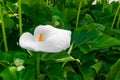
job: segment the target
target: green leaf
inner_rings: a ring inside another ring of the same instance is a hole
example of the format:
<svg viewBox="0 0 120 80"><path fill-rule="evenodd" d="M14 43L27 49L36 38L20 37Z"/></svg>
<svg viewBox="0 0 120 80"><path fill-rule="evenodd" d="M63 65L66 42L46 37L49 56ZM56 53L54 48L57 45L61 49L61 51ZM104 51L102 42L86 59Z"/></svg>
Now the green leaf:
<svg viewBox="0 0 120 80"><path fill-rule="evenodd" d="M22 71L18 71L17 69L18 68L14 66L10 66L3 70L0 74L0 75L3 79L4 80L34 80L35 79L35 75L34 66L29 65L27 66L25 67L27 68L20 70Z"/></svg>
<svg viewBox="0 0 120 80"><path fill-rule="evenodd" d="M111 69L110 69L110 72L107 74L107 76L106 76L106 80L115 80L115 78L117 79L119 76L118 76L120 71L120 59L116 63L112 65ZM116 78L116 77L118 77ZM118 75L117 75L118 74Z"/></svg>
<svg viewBox="0 0 120 80"><path fill-rule="evenodd" d="M102 35L102 36L98 38L95 42L96 43L91 44L91 48L92 50L104 48L110 47L114 45L120 45L120 40L117 39L106 35Z"/></svg>
<svg viewBox="0 0 120 80"><path fill-rule="evenodd" d="M4 80L18 80L17 77L16 71L16 67L9 67L7 68L0 73L0 75L3 79Z"/></svg>
<svg viewBox="0 0 120 80"><path fill-rule="evenodd" d="M19 80L34 80L35 78L35 66L33 65L29 65L25 67L26 68L21 71L17 73L19 73Z"/></svg>
<svg viewBox="0 0 120 80"><path fill-rule="evenodd" d="M88 24L94 23L94 20L91 15L87 14L86 15L86 19Z"/></svg>
<svg viewBox="0 0 120 80"><path fill-rule="evenodd" d="M8 1L13 2L17 2L17 0L5 0Z"/></svg>
<svg viewBox="0 0 120 80"><path fill-rule="evenodd" d="M94 70L91 68L83 66L81 66L80 69L84 79L82 80L94 80L95 74Z"/></svg>
<svg viewBox="0 0 120 80"><path fill-rule="evenodd" d="M9 29L13 29L11 28L15 27L15 24L13 20L11 19L10 18L8 15L4 15L3 17L4 19L5 27Z"/></svg>
<svg viewBox="0 0 120 80"><path fill-rule="evenodd" d="M60 27L66 29L70 29L71 27L71 26L68 22L66 17L63 12L62 12L59 10L55 8L50 6L49 9L51 10L52 14L52 16L57 16L57 19L56 20L60 22L59 28Z"/></svg>
<svg viewBox="0 0 120 80"><path fill-rule="evenodd" d="M54 64L49 65L47 71L49 72L47 73L50 79L53 80L67 80L64 76L64 72L61 65L59 64L55 64L53 65Z"/></svg>
<svg viewBox="0 0 120 80"><path fill-rule="evenodd" d="M45 55L45 54L41 56L41 60L44 61L48 61L61 62L74 61L78 61L79 63L79 60L75 59L67 53L59 53L50 55L49 54Z"/></svg>
<svg viewBox="0 0 120 80"><path fill-rule="evenodd" d="M98 62L92 66L93 70L94 68L96 72L98 75L98 73L102 67L103 65L102 61L101 61L99 62Z"/></svg>
<svg viewBox="0 0 120 80"><path fill-rule="evenodd" d="M103 33L101 33L98 29L97 31L96 25L87 25L89 26L84 26L77 30L78 31L73 32L72 37L72 41L75 42L75 46L77 46L83 43L91 43L98 39Z"/></svg>
<svg viewBox="0 0 120 80"><path fill-rule="evenodd" d="M30 7L34 6L35 5L40 5L38 4L45 2L42 0L34 0L36 1L28 0L21 0L22 4L25 4L29 6Z"/></svg>
<svg viewBox="0 0 120 80"><path fill-rule="evenodd" d="M16 52L15 57L14 55L14 59L19 59L26 60L27 58L27 53L23 52Z"/></svg>
<svg viewBox="0 0 120 80"><path fill-rule="evenodd" d="M33 21L35 25L38 25L43 24L41 25L48 23L50 23L52 14L51 13L50 9L49 8L44 6L45 5L39 5L41 4L34 5L29 7L29 5L23 4L22 7L23 10L28 17L29 15L29 18ZM39 3L39 2L40 1L36 2ZM32 0L31 2L33 2ZM48 16L48 14L49 14L49 15Z"/></svg>
<svg viewBox="0 0 120 80"><path fill-rule="evenodd" d="M120 80L120 71L119 71L115 79L116 80Z"/></svg>
<svg viewBox="0 0 120 80"><path fill-rule="evenodd" d="M92 10L92 13L95 18L96 19L97 19L102 15L101 11L97 10Z"/></svg>
<svg viewBox="0 0 120 80"><path fill-rule="evenodd" d="M65 3L66 6L71 8L75 8L78 9L79 3L80 0L66 0ZM83 0L82 3L82 8L86 7L84 6L88 6L94 1L92 0Z"/></svg>
<svg viewBox="0 0 120 80"><path fill-rule="evenodd" d="M68 71L67 74L67 79L70 80L82 80L82 76L79 74L77 74L71 71Z"/></svg>
<svg viewBox="0 0 120 80"><path fill-rule="evenodd" d="M13 52L4 52L0 51L0 63L4 63L3 62L6 64L11 64L9 63L13 62L14 55Z"/></svg>
<svg viewBox="0 0 120 80"><path fill-rule="evenodd" d="M114 29L109 27L106 27L106 29L104 31L105 34L111 36L109 35L113 36L111 35L117 35L115 36L120 35L120 31L118 29ZM119 40L119 37L118 38Z"/></svg>
<svg viewBox="0 0 120 80"><path fill-rule="evenodd" d="M73 8L65 8L65 12L64 12L68 22L69 21L70 21L76 18L77 12L77 10ZM72 14L74 15L71 15Z"/></svg>
<svg viewBox="0 0 120 80"><path fill-rule="evenodd" d="M87 54L90 50L89 46L85 44L80 44L82 45L78 46L81 51L85 54Z"/></svg>
<svg viewBox="0 0 120 80"><path fill-rule="evenodd" d="M93 65L95 61L94 62L95 58L95 54L91 53L85 54L79 53L79 56L80 62L82 65L87 67L88 66L92 66ZM78 54L78 53L77 52L77 54Z"/></svg>
<svg viewBox="0 0 120 80"><path fill-rule="evenodd" d="M111 4L110 5L106 5L104 8L104 12L103 15L106 16L111 16L112 14L113 9L112 11L113 7L113 5Z"/></svg>

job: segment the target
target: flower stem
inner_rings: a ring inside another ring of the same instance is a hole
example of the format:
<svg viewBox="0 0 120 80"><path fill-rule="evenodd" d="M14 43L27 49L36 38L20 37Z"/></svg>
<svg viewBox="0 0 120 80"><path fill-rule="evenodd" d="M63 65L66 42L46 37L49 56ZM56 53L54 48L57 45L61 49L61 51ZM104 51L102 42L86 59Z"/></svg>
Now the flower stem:
<svg viewBox="0 0 120 80"><path fill-rule="evenodd" d="M78 26L79 17L80 15L81 3L82 5L82 0L80 0L78 11L76 21L76 30Z"/></svg>
<svg viewBox="0 0 120 80"><path fill-rule="evenodd" d="M35 80L41 80L39 79L40 71L40 54L41 53L37 52L36 59L36 77L37 79Z"/></svg>
<svg viewBox="0 0 120 80"><path fill-rule="evenodd" d="M101 1L102 6L103 5L102 9L102 13L104 13L105 3L104 1Z"/></svg>
<svg viewBox="0 0 120 80"><path fill-rule="evenodd" d="M98 1L100 0L96 0L96 3L100 2Z"/></svg>
<svg viewBox="0 0 120 80"><path fill-rule="evenodd" d="M54 0L51 0L51 4L55 3L54 2Z"/></svg>
<svg viewBox="0 0 120 80"><path fill-rule="evenodd" d="M46 6L48 6L48 4L49 0L46 0Z"/></svg>
<svg viewBox="0 0 120 80"><path fill-rule="evenodd" d="M118 16L117 26L117 30L119 28L120 20L120 13Z"/></svg>
<svg viewBox="0 0 120 80"><path fill-rule="evenodd" d="M21 0L18 0L19 8L19 28L20 36L22 33L22 18L21 5Z"/></svg>
<svg viewBox="0 0 120 80"><path fill-rule="evenodd" d="M4 43L5 51L8 52L7 39L6 38L5 25L3 15L2 7L2 3L0 3L0 8L1 20L2 29L3 39Z"/></svg>
<svg viewBox="0 0 120 80"><path fill-rule="evenodd" d="M112 29L115 23L116 18L120 8L120 3L119 5L116 12L112 23L111 27Z"/></svg>
<svg viewBox="0 0 120 80"><path fill-rule="evenodd" d="M49 3L52 4L52 0L49 0Z"/></svg>
<svg viewBox="0 0 120 80"><path fill-rule="evenodd" d="M116 28L118 29L119 28L120 20L120 14L118 14L117 26ZM120 2L119 5L120 7ZM119 8L119 10L120 10L120 9Z"/></svg>

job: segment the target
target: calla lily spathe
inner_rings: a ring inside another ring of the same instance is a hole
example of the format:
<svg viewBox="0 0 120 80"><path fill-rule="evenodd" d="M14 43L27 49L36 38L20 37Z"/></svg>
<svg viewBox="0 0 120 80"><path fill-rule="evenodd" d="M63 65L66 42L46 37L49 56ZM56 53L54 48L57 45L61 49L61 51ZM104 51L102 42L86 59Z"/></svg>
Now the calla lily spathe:
<svg viewBox="0 0 120 80"><path fill-rule="evenodd" d="M71 31L60 29L52 27L54 26L48 25L44 25L46 26L41 25L37 27L36 28L34 31L34 35L30 34L32 33L27 32L23 33L20 38L19 41L19 45L23 48L34 51L50 52L59 52L63 50L66 50L68 47L69 49L71 37Z"/></svg>
<svg viewBox="0 0 120 80"><path fill-rule="evenodd" d="M117 2L118 1L120 2L120 0L113 0L109 0L109 3L112 3L113 1ZM93 0L95 1L91 4L96 4L96 1L98 0Z"/></svg>

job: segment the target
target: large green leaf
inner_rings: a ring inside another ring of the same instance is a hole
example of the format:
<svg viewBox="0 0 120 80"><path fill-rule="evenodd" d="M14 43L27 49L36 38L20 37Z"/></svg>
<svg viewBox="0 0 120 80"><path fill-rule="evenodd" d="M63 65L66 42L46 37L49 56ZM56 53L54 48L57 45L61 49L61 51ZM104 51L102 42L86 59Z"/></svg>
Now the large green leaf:
<svg viewBox="0 0 120 80"><path fill-rule="evenodd" d="M66 17L63 12L62 12L59 10L55 8L50 6L49 8L51 11L53 16L57 16L58 17L57 21L61 22L60 23L59 27L66 29L64 28L71 29L71 26L68 22Z"/></svg>
<svg viewBox="0 0 120 80"><path fill-rule="evenodd" d="M23 3L22 8L23 10L28 17L29 15L29 18L33 21L35 25L45 24L50 22L51 20L51 12L49 8L42 5L38 4L31 6L24 4ZM38 3L39 3L39 2L38 1ZM48 14L49 14L49 15L48 16Z"/></svg>
<svg viewBox="0 0 120 80"><path fill-rule="evenodd" d="M94 50L100 49L107 48L111 47L115 45L120 45L120 40L117 39L108 35L106 35L102 32L105 30L105 27L99 24L96 24L94 23L87 26L84 26L78 29L77 31L73 32L72 38L72 42L75 42L75 46L78 46L80 50L84 53L88 53L89 51Z"/></svg>
<svg viewBox="0 0 120 80"><path fill-rule="evenodd" d="M95 43L93 42L98 39L103 33L102 33L96 28L99 28L95 26L97 25L91 24L93 25L84 26L82 27L78 30L74 32L73 33L72 37L72 41L75 42L75 45L79 45L83 43L93 43L91 42Z"/></svg>
<svg viewBox="0 0 120 80"><path fill-rule="evenodd" d="M120 35L120 31L118 29L114 29L109 27L106 27L106 29L104 31L105 34L111 36L109 35L113 36L114 35L119 36ZM118 39L120 38L118 37L117 37Z"/></svg>
<svg viewBox="0 0 120 80"><path fill-rule="evenodd" d="M111 67L110 72L107 74L107 76L106 76L106 80L115 80L115 78L116 78L116 80L117 80L118 77L119 77L119 71L120 71L120 59L115 64L112 65L112 67ZM117 74L118 74L118 75ZM117 78L116 78L117 77ZM119 79L118 80L119 80Z"/></svg>
<svg viewBox="0 0 120 80"><path fill-rule="evenodd" d="M120 45L120 40L117 39L106 35L103 35L97 39L91 46L91 48L92 50L104 48L110 47L114 45Z"/></svg>
<svg viewBox="0 0 120 80"><path fill-rule="evenodd" d="M70 21L75 19L77 14L77 10L73 8L65 8L65 11L64 12L68 22L69 21ZM72 14L74 15L71 15Z"/></svg>

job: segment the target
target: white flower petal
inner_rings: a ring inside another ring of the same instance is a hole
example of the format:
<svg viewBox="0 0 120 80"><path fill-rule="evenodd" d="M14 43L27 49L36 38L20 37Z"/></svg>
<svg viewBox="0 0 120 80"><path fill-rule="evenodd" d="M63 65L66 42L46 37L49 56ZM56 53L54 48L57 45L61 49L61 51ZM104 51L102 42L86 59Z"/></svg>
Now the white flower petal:
<svg viewBox="0 0 120 80"><path fill-rule="evenodd" d="M108 2L111 3L114 1L116 2L119 1L120 3L120 0L111 0Z"/></svg>
<svg viewBox="0 0 120 80"><path fill-rule="evenodd" d="M62 30L59 29L57 33L56 31L56 33L52 35L44 41L40 43L41 42L36 43L36 51L49 52L59 52L63 50L66 50L70 45L71 36L71 32L70 31Z"/></svg>
<svg viewBox="0 0 120 80"><path fill-rule="evenodd" d="M92 4L95 5L96 4L96 0L94 0Z"/></svg>
<svg viewBox="0 0 120 80"><path fill-rule="evenodd" d="M17 67L17 71L20 71L26 68L22 65Z"/></svg>
<svg viewBox="0 0 120 80"><path fill-rule="evenodd" d="M109 3L112 3L113 1L117 2L118 1L120 2L120 0L113 0L109 0ZM93 0L95 1L91 4L95 5L97 1L98 0Z"/></svg>
<svg viewBox="0 0 120 80"><path fill-rule="evenodd" d="M50 34L51 36L51 34L55 28L50 25L44 25L46 26L40 25L37 27L36 28L34 31L34 37L35 39L39 39L40 34L42 33L43 35L44 40L45 39L49 37Z"/></svg>
<svg viewBox="0 0 120 80"><path fill-rule="evenodd" d="M47 26L39 26L35 29L34 34L34 36L31 34L27 32L22 35L19 40L20 46L23 48L30 50L36 51L49 52L61 52L59 51L66 50L70 45L71 35L71 31L60 29L55 28L49 25L45 25ZM44 40L43 41L39 41L35 39L39 39L39 37L42 32Z"/></svg>
<svg viewBox="0 0 120 80"><path fill-rule="evenodd" d="M34 50L35 43L33 35L28 32L27 32L23 34L22 34L19 40L19 45L23 48L30 50Z"/></svg>

